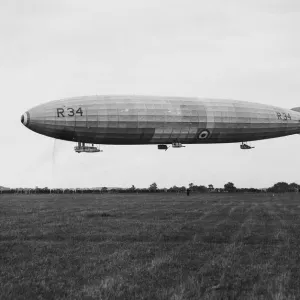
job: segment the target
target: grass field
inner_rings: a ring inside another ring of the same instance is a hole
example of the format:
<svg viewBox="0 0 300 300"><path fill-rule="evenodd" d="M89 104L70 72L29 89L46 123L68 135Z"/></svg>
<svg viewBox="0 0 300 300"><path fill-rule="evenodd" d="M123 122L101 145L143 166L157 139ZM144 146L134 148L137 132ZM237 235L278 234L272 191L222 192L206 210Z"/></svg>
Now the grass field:
<svg viewBox="0 0 300 300"><path fill-rule="evenodd" d="M300 195L294 193L282 195L258 194L193 194L189 197L182 195L161 193L157 194L51 195L0 195L0 299L171 299L175 300L186 299L300 299Z"/></svg>

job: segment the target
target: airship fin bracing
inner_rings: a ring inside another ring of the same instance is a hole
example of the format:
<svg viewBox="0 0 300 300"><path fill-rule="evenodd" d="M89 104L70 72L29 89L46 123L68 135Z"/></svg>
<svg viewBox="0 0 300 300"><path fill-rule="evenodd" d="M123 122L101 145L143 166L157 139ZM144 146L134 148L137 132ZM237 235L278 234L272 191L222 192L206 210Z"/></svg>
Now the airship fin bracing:
<svg viewBox="0 0 300 300"><path fill-rule="evenodd" d="M300 133L300 108L286 109L273 106L243 101L200 98L172 97L144 96L88 96L64 99L50 102L34 107L21 116L21 122L28 128L36 132L57 139L76 142L79 144L74 148L77 153L83 152L94 153L101 151L94 144L128 145L149 144L157 144L159 149L166 150L170 144L174 148L182 148L184 144L242 143L241 150L253 149L244 142L287 136ZM86 142L93 145L86 147Z"/></svg>

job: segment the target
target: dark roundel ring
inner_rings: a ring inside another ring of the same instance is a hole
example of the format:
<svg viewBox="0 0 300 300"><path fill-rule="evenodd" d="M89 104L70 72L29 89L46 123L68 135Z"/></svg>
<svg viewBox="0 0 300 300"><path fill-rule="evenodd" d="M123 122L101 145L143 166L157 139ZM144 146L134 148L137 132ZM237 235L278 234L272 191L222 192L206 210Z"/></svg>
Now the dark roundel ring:
<svg viewBox="0 0 300 300"><path fill-rule="evenodd" d="M199 139L205 139L209 137L210 133L208 130L205 130L201 131L199 135Z"/></svg>

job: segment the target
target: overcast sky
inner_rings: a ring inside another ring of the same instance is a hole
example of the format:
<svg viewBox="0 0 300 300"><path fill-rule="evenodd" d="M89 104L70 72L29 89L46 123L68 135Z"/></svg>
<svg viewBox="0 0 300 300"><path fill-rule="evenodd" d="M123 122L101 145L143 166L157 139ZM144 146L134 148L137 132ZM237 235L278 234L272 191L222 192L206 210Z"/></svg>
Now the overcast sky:
<svg viewBox="0 0 300 300"><path fill-rule="evenodd" d="M191 183L221 187L230 180L238 187L268 187L278 181L300 182L300 135L250 143L257 148L252 151L241 151L238 144L212 145L189 145L185 148L158 151L156 146L103 146L104 153L92 154L76 154L73 149L74 143L57 141L30 131L20 123L21 114L32 107L45 102L73 96L101 94L129 94L226 98L251 101L291 108L300 105L300 0L220 0L216 1L190 0L147 0L108 1L1 0L0 5L0 46L1 114L0 123L1 157L0 186L17 187L68 187L127 186L148 187L154 180L160 188Z"/></svg>

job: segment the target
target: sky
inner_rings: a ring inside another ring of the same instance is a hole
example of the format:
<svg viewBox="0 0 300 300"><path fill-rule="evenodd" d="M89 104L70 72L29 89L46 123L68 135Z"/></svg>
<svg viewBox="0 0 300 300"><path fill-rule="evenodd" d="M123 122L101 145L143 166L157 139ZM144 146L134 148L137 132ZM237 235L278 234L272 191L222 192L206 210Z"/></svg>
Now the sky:
<svg viewBox="0 0 300 300"><path fill-rule="evenodd" d="M63 188L82 187L146 187L155 182L161 187L213 184L217 188L230 181L238 187L268 187L279 181L300 182L300 135L250 143L257 148L251 151L241 151L238 144L204 145L188 145L184 148L158 151L156 146L115 146L103 145L104 152L96 154L76 154L73 149L74 143L54 140L30 131L21 124L20 118L23 113L34 106L50 101L75 96L102 94L128 94L174 96L191 96L243 100L289 108L300 106L300 0L294 0L183 0L129 0L125 1L31 0L24 1L2 0L0 4L0 78L1 82L0 153L0 186L15 187L59 187Z"/></svg>

